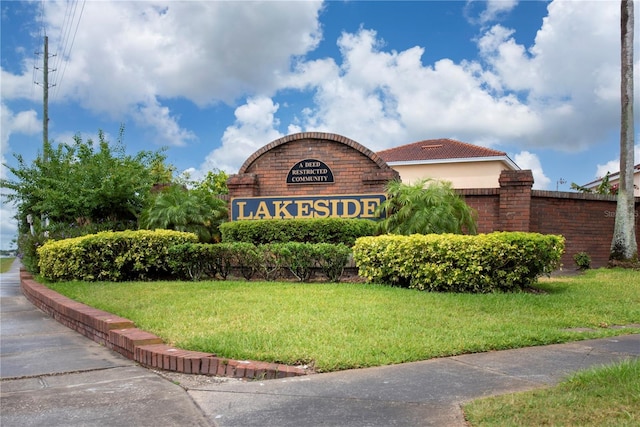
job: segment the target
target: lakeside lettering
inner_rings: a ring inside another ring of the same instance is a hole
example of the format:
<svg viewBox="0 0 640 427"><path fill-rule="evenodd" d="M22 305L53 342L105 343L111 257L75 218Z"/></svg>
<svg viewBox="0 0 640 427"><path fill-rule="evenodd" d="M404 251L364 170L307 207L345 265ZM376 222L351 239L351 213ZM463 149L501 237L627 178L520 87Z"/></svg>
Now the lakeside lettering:
<svg viewBox="0 0 640 427"><path fill-rule="evenodd" d="M333 217L348 218L360 218L377 219L376 210L386 197L382 195L367 195L365 196L336 196L314 197L284 198L269 198L265 199L257 198L236 199L232 200L232 220L278 219L323 218Z"/></svg>

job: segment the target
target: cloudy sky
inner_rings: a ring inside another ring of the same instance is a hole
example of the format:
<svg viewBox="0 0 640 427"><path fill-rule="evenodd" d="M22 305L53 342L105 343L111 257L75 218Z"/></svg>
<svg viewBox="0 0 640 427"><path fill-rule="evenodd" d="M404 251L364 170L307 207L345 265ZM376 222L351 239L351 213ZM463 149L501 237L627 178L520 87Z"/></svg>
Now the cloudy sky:
<svg viewBox="0 0 640 427"><path fill-rule="evenodd" d="M130 153L167 147L168 162L196 177L216 168L232 173L256 150L275 139L294 132L321 131L342 134L376 151L425 139L446 137L505 151L522 169L533 169L536 189L568 190L571 182L583 184L618 168L619 136L619 107L620 5L618 1L373 1L53 1L1 1L1 162L15 165L14 152L31 162L42 145L42 55L44 34L49 38L50 69L49 137L56 142L70 142L74 133L94 138L99 128L114 140L122 123L126 129L124 143ZM2 205L1 246L6 248L15 231L10 206ZM0 176L7 177L8 170L2 166Z"/></svg>

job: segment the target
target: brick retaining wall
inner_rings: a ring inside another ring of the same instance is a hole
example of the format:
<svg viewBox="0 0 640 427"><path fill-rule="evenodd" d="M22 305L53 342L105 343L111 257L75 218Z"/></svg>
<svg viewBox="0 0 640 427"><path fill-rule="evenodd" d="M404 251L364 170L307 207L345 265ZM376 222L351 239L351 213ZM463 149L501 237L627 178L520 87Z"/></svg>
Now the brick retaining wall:
<svg viewBox="0 0 640 427"><path fill-rule="evenodd" d="M147 367L188 374L198 374L250 379L272 379L306 375L312 372L304 368L279 364L253 361L242 361L217 357L215 354L184 350L167 345L158 337L148 332L136 328L132 321L72 300L54 291L35 281L27 271L21 269L20 278L22 292L30 302L62 324L142 365Z"/></svg>

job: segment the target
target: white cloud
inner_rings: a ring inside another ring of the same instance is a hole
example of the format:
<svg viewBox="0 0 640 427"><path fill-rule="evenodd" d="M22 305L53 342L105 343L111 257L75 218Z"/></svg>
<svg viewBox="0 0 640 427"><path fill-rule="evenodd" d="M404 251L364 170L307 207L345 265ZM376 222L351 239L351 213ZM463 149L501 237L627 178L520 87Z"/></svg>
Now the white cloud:
<svg viewBox="0 0 640 427"><path fill-rule="evenodd" d="M0 70L0 82L2 82L2 96L3 100L18 99L27 99L36 101L41 98L41 92L34 90L34 85L33 76L31 71L33 66L29 67L24 64L22 74L16 75L6 71L4 69Z"/></svg>
<svg viewBox="0 0 640 427"><path fill-rule="evenodd" d="M11 242L17 237L17 222L14 217L16 213L15 209L11 206L3 204L0 208L0 249L5 249L15 248L16 245Z"/></svg>
<svg viewBox="0 0 640 427"><path fill-rule="evenodd" d="M500 90L514 91L539 117L542 124L536 131L527 133L521 142L531 147L549 147L569 151L577 151L602 142L617 123L619 112L619 5L615 2L582 2L554 1L548 5L548 14L536 36L534 45L528 48L517 43L514 31L497 26L490 29L479 41L480 53L488 65L487 71L495 74L495 81L500 83Z"/></svg>
<svg viewBox="0 0 640 427"><path fill-rule="evenodd" d="M604 177L607 173L611 173L610 174L619 172L620 168L620 161L619 157L602 164L598 164L596 167L596 172L594 176L595 179L599 179ZM640 163L640 144L636 144L634 147L634 164Z"/></svg>
<svg viewBox="0 0 640 427"><path fill-rule="evenodd" d="M156 136L156 142L161 145L178 146L184 146L188 141L197 139L194 133L186 129L181 128L178 122L180 118L171 114L169 108L161 106L156 100L150 100L148 103L140 105L133 114L136 121L140 124L154 129Z"/></svg>
<svg viewBox="0 0 640 427"><path fill-rule="evenodd" d="M320 29L318 19L321 2L194 2L147 1L143 2L90 2L85 7L81 24L67 68L64 87L68 88L63 95L76 98L97 110L117 114L120 109L140 101L146 102L149 96L165 98L183 97L201 106L220 101L230 102L247 92L272 90L279 74L289 69L291 56L305 54L316 46L320 39ZM53 38L66 10L65 2L47 2L47 14ZM88 101L81 100L82 93L91 95Z"/></svg>
<svg viewBox="0 0 640 427"><path fill-rule="evenodd" d="M483 25L496 20L503 16L515 8L518 3L518 0L490 0L479 2L476 0L468 0L465 9L468 19L473 22ZM480 12L477 18L473 16L473 6L479 3L484 7Z"/></svg>
<svg viewBox="0 0 640 427"><path fill-rule="evenodd" d="M415 47L401 52L381 50L382 44L375 31L362 29L355 34L344 33L338 41L342 57L341 66L327 60L300 64L290 82L298 87L311 88L315 91L315 106L305 111L299 119L301 127L306 130L322 130L341 133L376 150L429 137L456 137L470 142L496 140L500 138L517 139L541 127L537 115L514 96L488 93L480 64L468 62L457 64L445 58L430 66L421 64L423 48Z"/></svg>
<svg viewBox="0 0 640 427"><path fill-rule="evenodd" d="M38 121L37 114L34 110L27 110L19 112L16 115L6 104L0 103L0 159L2 164L7 163L6 153L10 151L9 141L12 134L18 134L33 135L38 133L42 128L41 122ZM6 178L7 169L3 166L0 166L0 178Z"/></svg>
<svg viewBox="0 0 640 427"><path fill-rule="evenodd" d="M534 182L533 189L548 189L551 181L544 173L539 157L535 154L525 151L523 151L515 155L514 159L516 164L524 170L528 169L532 171Z"/></svg>
<svg viewBox="0 0 640 427"><path fill-rule="evenodd" d="M270 98L264 97L247 99L247 103L235 109L236 123L225 130L222 140L222 146L212 151L206 158L199 171L193 173L194 177L202 176L209 170L219 169L231 173L236 173L244 161L252 154L263 146L283 136L277 129L278 122L274 115L278 111L279 105L274 103Z"/></svg>
<svg viewBox="0 0 640 427"><path fill-rule="evenodd" d="M11 134L21 134L32 135L37 133L42 128L37 119L37 113L33 110L28 110L15 113L8 108L4 103L0 103L0 164L0 178L8 178L8 170L3 166L7 162L6 155L10 150L9 141ZM6 203L3 197L0 207L0 249L8 249L11 245L11 241L17 236L17 223L14 218L17 211L13 204Z"/></svg>
<svg viewBox="0 0 640 427"><path fill-rule="evenodd" d="M60 72L51 74L52 83L59 83L51 92L51 101L75 102L97 114L120 120L132 115L138 124L151 130L160 144L183 145L194 139L191 131L180 126L179 118L167 108L167 99L186 99L201 107L220 102L231 103L242 95L274 92L282 74L288 71L292 58L305 54L316 47L321 38L319 19L322 1L286 2L262 2L172 1L150 0L141 2L132 1L88 2L84 5L81 19L70 56L61 55L51 60L51 66ZM46 24L51 46L58 46L69 13L67 1L44 1ZM3 96L12 99L29 97L32 90L31 68L25 66L22 75L13 75L2 70Z"/></svg>

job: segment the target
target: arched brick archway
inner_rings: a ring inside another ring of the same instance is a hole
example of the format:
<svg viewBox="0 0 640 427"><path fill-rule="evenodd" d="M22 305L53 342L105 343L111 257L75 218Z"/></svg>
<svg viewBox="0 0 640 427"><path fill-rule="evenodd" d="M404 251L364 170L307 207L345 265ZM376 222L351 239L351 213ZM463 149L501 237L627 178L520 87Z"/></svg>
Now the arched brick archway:
<svg viewBox="0 0 640 427"><path fill-rule="evenodd" d="M231 176L228 181L229 195L233 202L233 198L314 197L336 197L344 195L354 196L379 195L383 197L386 183L390 180L399 178L398 173L387 165L378 155L359 143L341 135L318 132L309 132L289 135L269 143L248 157L237 174ZM308 179L299 179L301 175Z"/></svg>

